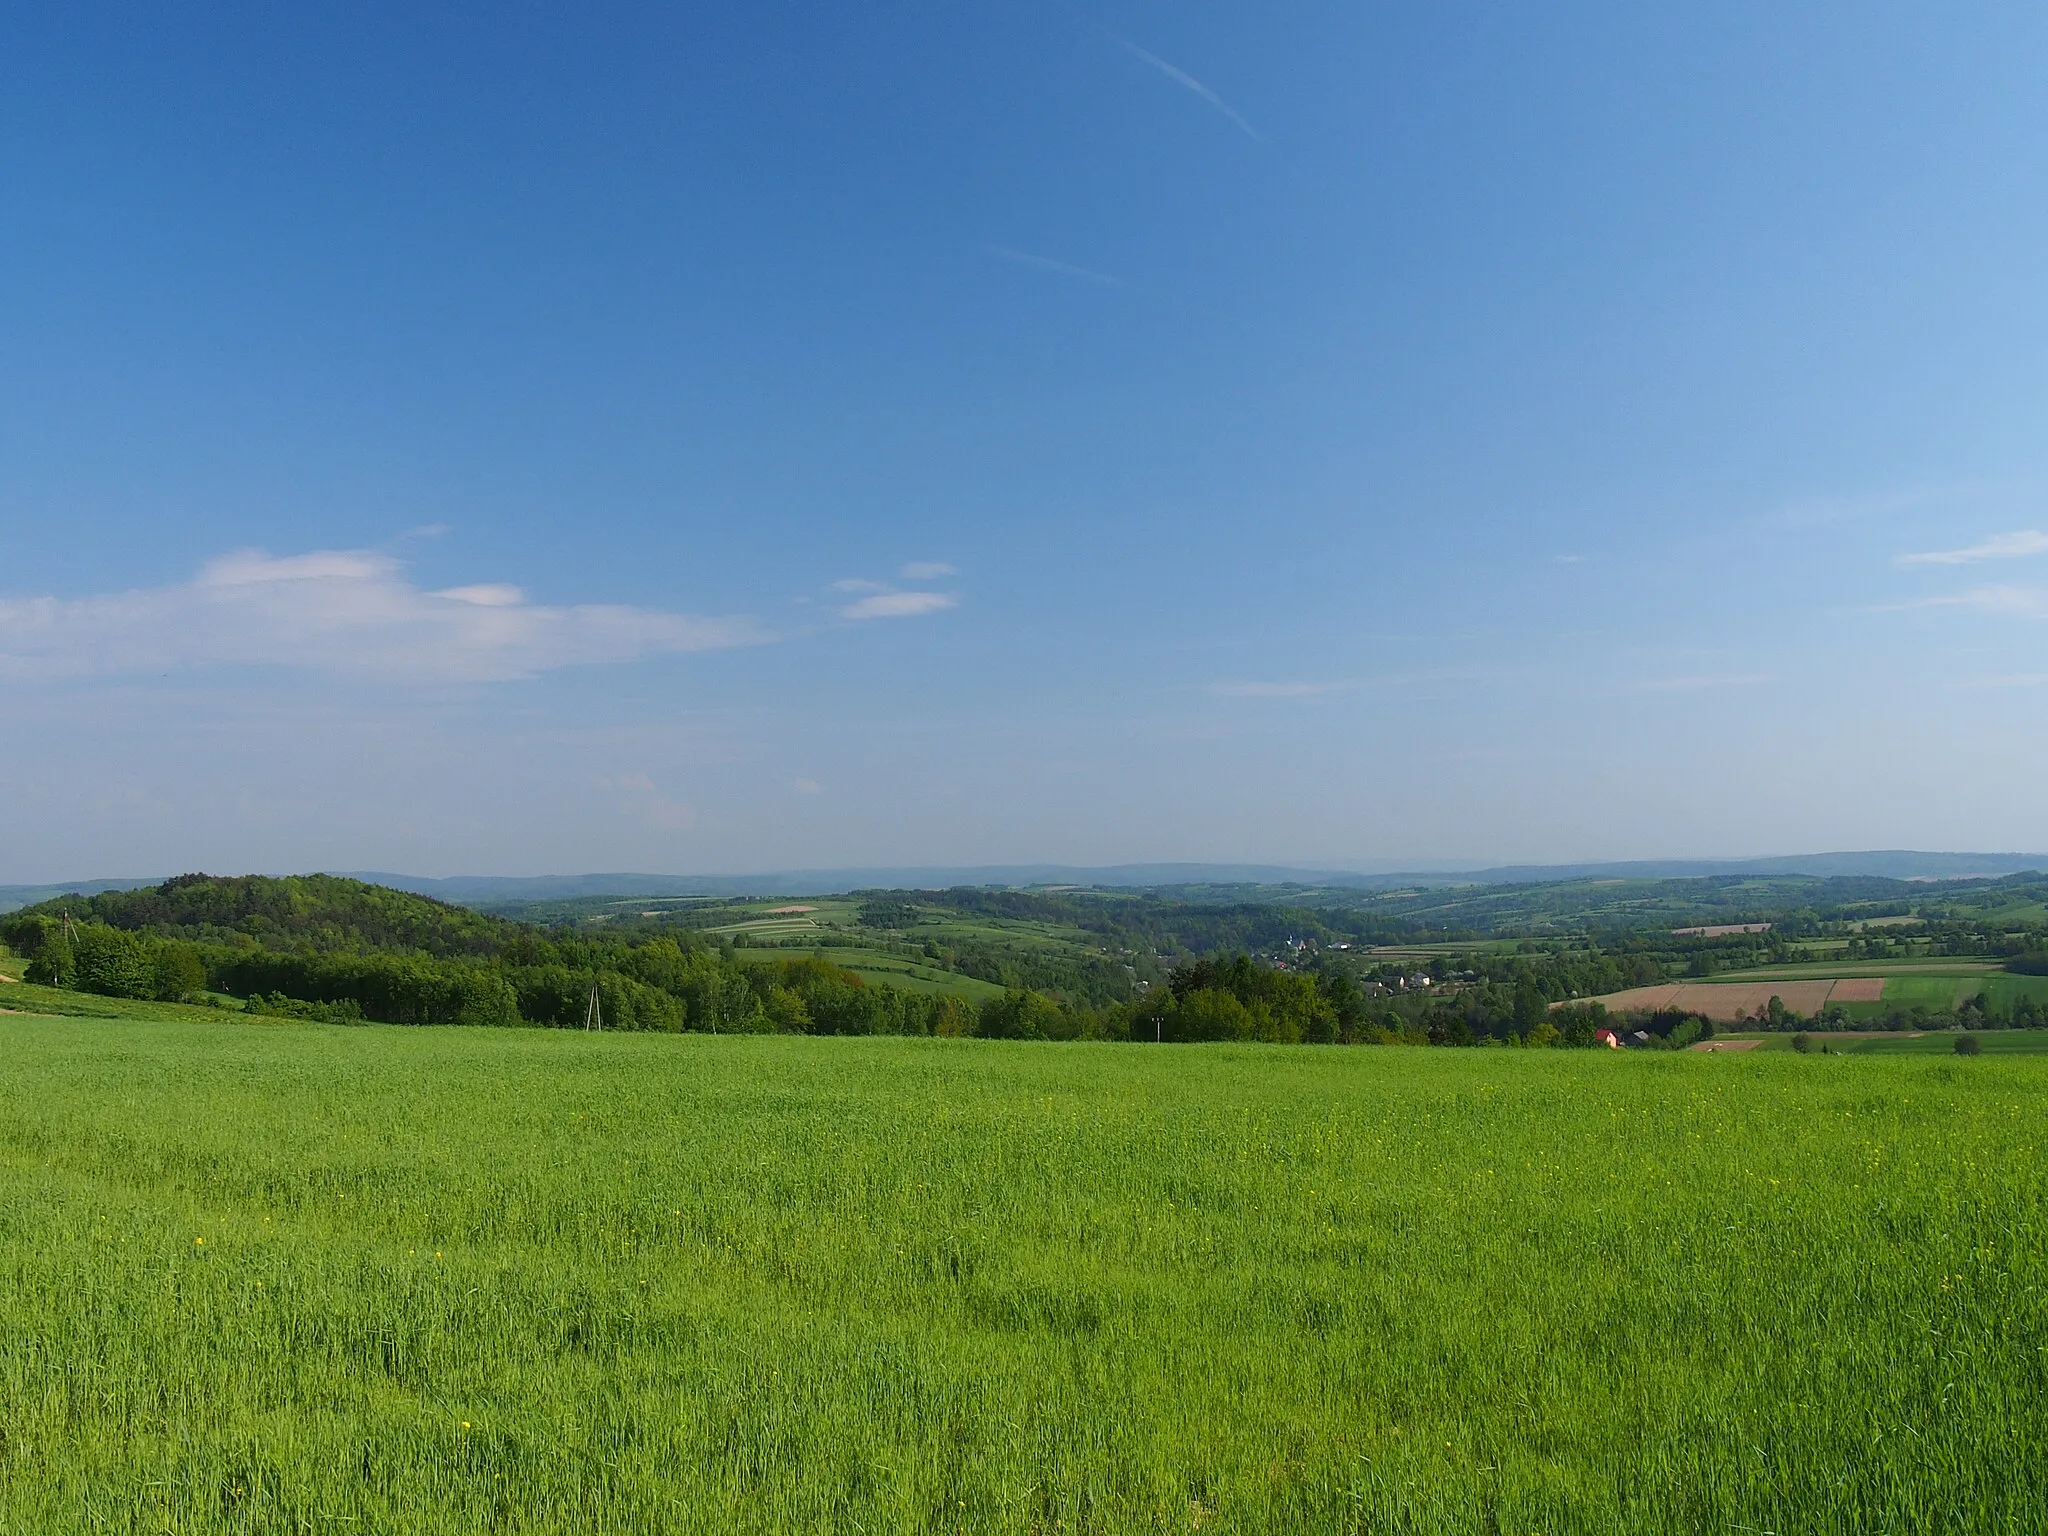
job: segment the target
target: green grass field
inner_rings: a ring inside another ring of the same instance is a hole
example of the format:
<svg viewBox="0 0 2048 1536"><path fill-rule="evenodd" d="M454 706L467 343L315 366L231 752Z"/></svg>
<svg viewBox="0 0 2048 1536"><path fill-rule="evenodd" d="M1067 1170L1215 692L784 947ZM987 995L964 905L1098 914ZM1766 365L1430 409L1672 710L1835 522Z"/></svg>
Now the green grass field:
<svg viewBox="0 0 2048 1536"><path fill-rule="evenodd" d="M1783 979L1790 980L1848 976L1882 976L1885 980L1883 1002L1845 1004L1852 1019L1869 1019L1919 1005L1938 1012L1950 1011L1967 998L1983 992L1994 1007L2007 1012L2024 996L2048 1004L2048 977L2010 973L1995 959L1919 959L1892 961L1838 961L1830 963L1798 963L1722 973L1708 980L1729 983Z"/></svg>
<svg viewBox="0 0 2048 1536"><path fill-rule="evenodd" d="M2048 1001L2048 976L2030 976L1991 970L1970 976L1918 975L1892 976L1885 981L1885 1006L1921 1004L1936 1010L1952 1009L1964 999L1983 992L1995 1007L2009 1010L2021 997L2030 997L2039 1002Z"/></svg>
<svg viewBox="0 0 2048 1536"><path fill-rule="evenodd" d="M914 950L928 940L949 948L964 944L988 946L1005 956L1040 955L1093 959L1103 951L1100 937L1070 924L969 915L914 902L903 926L883 931L864 925L865 901L840 896L801 899L755 898L681 907L693 929L709 937L738 939L761 947L739 949L741 960L762 963L813 956L856 971L871 981L921 992L953 995L971 1003L1001 994L1005 987L900 950L906 945ZM653 916L661 909L635 902L604 902L614 915Z"/></svg>
<svg viewBox="0 0 2048 1536"><path fill-rule="evenodd" d="M1885 978L1884 1003L1889 1007L1921 1005L1937 1010L1951 1009L1963 998L1987 989L1997 977L1995 973L1988 971L1973 975L1913 974L1893 975Z"/></svg>
<svg viewBox="0 0 2048 1536"><path fill-rule="evenodd" d="M1932 1055L1953 1056L1957 1031L1937 1030L1923 1033L1869 1037L1822 1032L1810 1033L1813 1050L1835 1053ZM1971 1032L1982 1053L1998 1055L2048 1055L2048 1030L1993 1030ZM1777 1033L1748 1031L1718 1033L1717 1038L1725 1040L1754 1040L1758 1051L1792 1051L1795 1032Z"/></svg>
<svg viewBox="0 0 2048 1536"><path fill-rule="evenodd" d="M746 936L764 940L800 940L815 933L850 937L875 936L862 920L865 901L840 897L814 897L801 899L753 898L721 902L709 907L680 907L696 930L712 937ZM911 902L916 917L895 931L917 942L929 937L943 943L964 940L1095 953L1102 942L1099 937L1071 924L1028 919L979 916ZM621 915L656 916L662 909L632 901L606 902Z"/></svg>
<svg viewBox="0 0 2048 1536"><path fill-rule="evenodd" d="M1796 962L1778 965L1728 970L1704 979L1717 982L1786 979L1809 979L1845 976L1899 976L1918 975L1968 977L2002 972L2001 962L1987 958L1968 958L1849 960L1836 958L1822 961Z"/></svg>
<svg viewBox="0 0 2048 1536"><path fill-rule="evenodd" d="M1070 1046L256 1025L220 1015L172 1020L0 1018L0 1532L573 1531L1602 1533L2036 1531L2048 1502L2046 1061L1627 1053Z"/></svg>
<svg viewBox="0 0 2048 1536"><path fill-rule="evenodd" d="M1956 1035L1953 1031L1937 1031L1915 1037L1864 1040L1852 1047L1857 1051L1871 1054L1954 1055ZM1981 1052L1987 1055L2048 1055L2048 1030L1992 1030L1972 1032Z"/></svg>
<svg viewBox="0 0 2048 1536"><path fill-rule="evenodd" d="M2048 1003L2048 977L1999 972L1985 978L1980 986L1995 1007L2008 1010L2020 997L2031 997L2038 1003Z"/></svg>
<svg viewBox="0 0 2048 1536"><path fill-rule="evenodd" d="M219 1020L224 1010L199 1005L118 998L21 983L1 972L0 979L10 983L0 988L0 1010L41 1015L140 1021L187 1019L195 1021ZM230 1011L239 1014L240 1005L236 1003Z"/></svg>

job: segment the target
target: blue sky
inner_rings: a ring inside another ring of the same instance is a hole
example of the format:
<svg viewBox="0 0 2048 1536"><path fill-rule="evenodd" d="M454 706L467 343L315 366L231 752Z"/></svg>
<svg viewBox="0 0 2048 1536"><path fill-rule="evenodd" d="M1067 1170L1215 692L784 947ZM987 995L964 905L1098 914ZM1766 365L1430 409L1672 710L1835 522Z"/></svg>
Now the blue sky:
<svg viewBox="0 0 2048 1536"><path fill-rule="evenodd" d="M210 869L384 868L423 873L1188 859L1363 865L1756 853L1850 847L2048 848L2048 158L2048 12L2036 6L918 5L12 8L0 36L0 880Z"/></svg>

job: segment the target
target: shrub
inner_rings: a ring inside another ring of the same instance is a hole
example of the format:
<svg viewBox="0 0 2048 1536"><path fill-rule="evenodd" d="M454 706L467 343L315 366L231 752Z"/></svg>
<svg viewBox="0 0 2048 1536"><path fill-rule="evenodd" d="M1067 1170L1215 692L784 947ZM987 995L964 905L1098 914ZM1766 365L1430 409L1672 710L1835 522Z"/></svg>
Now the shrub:
<svg viewBox="0 0 2048 1536"><path fill-rule="evenodd" d="M1249 1039L1255 1028L1251 1013L1233 993L1219 988L1205 988L1191 992L1181 1000L1168 1034L1169 1039L1204 1041Z"/></svg>
<svg viewBox="0 0 2048 1536"><path fill-rule="evenodd" d="M186 945L168 944L158 948L153 965L154 996L163 1001L182 1001L203 991L206 983L205 965L198 952Z"/></svg>
<svg viewBox="0 0 2048 1536"><path fill-rule="evenodd" d="M807 1033L812 1031L813 1020L802 995L793 989L771 984L764 1001L765 1011L774 1030L786 1033Z"/></svg>
<svg viewBox="0 0 2048 1536"><path fill-rule="evenodd" d="M376 955L301 956L258 951L245 954L216 954L211 978L220 989L241 995L278 994L313 1002L354 1001L366 1019L399 1024L515 1025L520 1022L517 994L502 973L462 962L443 962L424 957Z"/></svg>
<svg viewBox="0 0 2048 1536"><path fill-rule="evenodd" d="M1802 1032L1794 1035L1790 1043L1794 1050L1803 1053L1811 1053L1815 1048L1815 1043L1811 1035Z"/></svg>
<svg viewBox="0 0 2048 1536"><path fill-rule="evenodd" d="M25 972L25 979L28 983L54 987L70 987L75 979L75 955L69 939L60 931L42 937L31 952L17 942L14 947L33 956Z"/></svg>
<svg viewBox="0 0 2048 1536"><path fill-rule="evenodd" d="M1982 1049L1980 1040L1973 1034L1961 1033L1954 1039L1954 1053L1961 1056L1975 1056L1980 1054Z"/></svg>
<svg viewBox="0 0 2048 1536"><path fill-rule="evenodd" d="M279 992L267 998L259 994L248 999L244 1010L246 1014L263 1017L278 1017L338 1024L359 1024L363 1022L362 1010L351 998L329 1003L311 1002L289 998Z"/></svg>
<svg viewBox="0 0 2048 1536"><path fill-rule="evenodd" d="M1430 1044L1438 1046L1466 1047L1475 1044L1475 1038L1468 1022L1461 1014L1447 1007L1432 1009L1427 1025L1427 1034Z"/></svg>
<svg viewBox="0 0 2048 1536"><path fill-rule="evenodd" d="M106 996L136 999L151 999L156 993L154 957L146 940L120 930L98 925L79 928L75 944L75 986L80 990Z"/></svg>
<svg viewBox="0 0 2048 1536"><path fill-rule="evenodd" d="M60 919L44 914L30 914L10 917L0 922L0 939L18 956L33 960L41 954L45 945L54 937L62 938L63 928Z"/></svg>
<svg viewBox="0 0 2048 1536"><path fill-rule="evenodd" d="M1038 993L1013 988L1000 997L990 998L981 1005L976 1033L986 1038L1015 1039L1041 1039L1053 1037L1057 1031L1059 1007L1053 1000Z"/></svg>
<svg viewBox="0 0 2048 1536"><path fill-rule="evenodd" d="M1560 1044L1575 1048L1590 1048L1594 1043L1596 1030L1610 1026L1610 1018L1606 1007L1598 1002L1573 1003L1551 1011L1551 1018L1561 1035Z"/></svg>
<svg viewBox="0 0 2048 1536"><path fill-rule="evenodd" d="M1677 1023L1665 1037L1673 1048L1682 1049L1712 1035L1712 1023L1697 1016L1689 1016Z"/></svg>

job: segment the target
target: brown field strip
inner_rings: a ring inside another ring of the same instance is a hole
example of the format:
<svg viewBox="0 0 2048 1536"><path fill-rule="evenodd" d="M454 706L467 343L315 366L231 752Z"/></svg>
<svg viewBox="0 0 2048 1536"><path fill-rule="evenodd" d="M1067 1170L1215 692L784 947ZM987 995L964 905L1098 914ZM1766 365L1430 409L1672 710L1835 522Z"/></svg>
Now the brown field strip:
<svg viewBox="0 0 2048 1536"><path fill-rule="evenodd" d="M1671 1007L1682 988L1675 984L1636 988L1587 1000L1602 1003L1611 1011L1656 1011Z"/></svg>
<svg viewBox="0 0 2048 1536"><path fill-rule="evenodd" d="M1728 983L1679 983L1637 988L1589 999L1602 1004L1611 1012L1651 1012L1672 1009L1701 1014L1716 1022L1729 1022L1767 1010L1771 997L1778 996L1786 1009L1810 1017L1832 1003L1874 1002L1883 1000L1884 977L1834 978Z"/></svg>

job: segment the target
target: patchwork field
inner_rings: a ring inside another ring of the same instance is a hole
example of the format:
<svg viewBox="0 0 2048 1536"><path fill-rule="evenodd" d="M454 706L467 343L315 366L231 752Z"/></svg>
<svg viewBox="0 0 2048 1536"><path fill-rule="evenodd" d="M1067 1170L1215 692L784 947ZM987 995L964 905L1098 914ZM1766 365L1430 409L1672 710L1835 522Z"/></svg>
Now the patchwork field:
<svg viewBox="0 0 2048 1536"><path fill-rule="evenodd" d="M752 963L771 964L811 956L851 970L870 980L915 991L951 994L973 1001L1003 993L1003 986L877 950L838 946L798 947L785 942L772 949L738 952L741 959Z"/></svg>
<svg viewBox="0 0 2048 1536"><path fill-rule="evenodd" d="M1108 938L1068 922L983 914L925 899L930 893L910 891L871 896L823 896L798 900L775 898L582 898L560 902L500 904L495 910L505 915L606 935L684 930L693 935L736 943L738 959L762 964L813 956L853 970L870 980L919 992L950 994L974 1004L1015 984L1100 1001L1129 994L1137 950L1118 941L1113 961ZM1117 966L1114 985L1091 992L1086 967Z"/></svg>
<svg viewBox="0 0 2048 1536"><path fill-rule="evenodd" d="M1400 1532L2032 1531L2048 1501L2048 1429L2038 1411L2047 1326L2048 1060L1832 1056L1075 1046L13 1017L0 1034L0 1531Z"/></svg>
<svg viewBox="0 0 2048 1536"><path fill-rule="evenodd" d="M1850 961L1838 956L1825 959L1727 971L1714 978L1716 982L1759 980L1833 978L1848 974L1859 976L1938 975L1973 977L2002 973L2000 962L1986 958L1940 958L1866 959Z"/></svg>
<svg viewBox="0 0 2048 1536"><path fill-rule="evenodd" d="M1811 976L1807 967L1787 967L1776 979L1729 978L1641 987L1593 998L1614 1012L1683 1009L1723 1023L1753 1017L1776 995L1788 1009L1809 1017L1832 1005L1848 1005L1853 1013L1869 1013L1877 1003L1906 1009L1920 1004L1934 1011L1951 1010L1964 1000L1982 992L1994 1006L2007 1009L2022 996L2048 1002L2048 978L2010 974L1981 960L1930 968L1923 962L1886 973L1844 977Z"/></svg>
<svg viewBox="0 0 2048 1536"><path fill-rule="evenodd" d="M1838 1000L1874 1001L1869 983L1862 978L1839 980L1798 980L1746 983L1680 983L1636 988L1595 998L1613 1012L1680 1009L1701 1014L1718 1022L1732 1022L1739 1018L1753 1017L1759 1008L1767 1008L1771 997L1778 996L1786 1008L1809 1016L1828 1005L1839 987L1851 994ZM1884 983L1880 980L1876 985L1880 995Z"/></svg>

